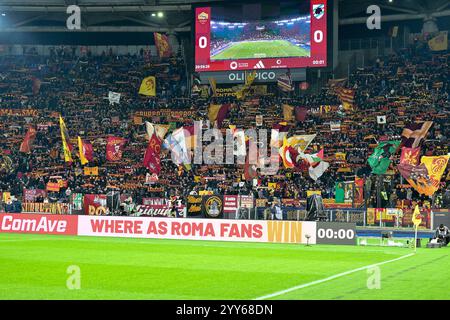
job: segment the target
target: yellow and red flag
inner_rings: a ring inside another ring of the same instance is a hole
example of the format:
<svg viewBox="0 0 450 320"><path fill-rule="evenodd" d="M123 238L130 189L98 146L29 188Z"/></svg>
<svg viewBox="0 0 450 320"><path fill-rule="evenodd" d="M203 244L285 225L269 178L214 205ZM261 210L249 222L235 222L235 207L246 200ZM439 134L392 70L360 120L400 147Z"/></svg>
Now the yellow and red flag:
<svg viewBox="0 0 450 320"><path fill-rule="evenodd" d="M156 79L154 76L150 76L143 79L138 93L146 96L156 96Z"/></svg>
<svg viewBox="0 0 450 320"><path fill-rule="evenodd" d="M154 32L154 37L155 43L159 57L162 58L167 58L171 56L172 54L172 50L169 41L168 37L165 35L160 33Z"/></svg>
<svg viewBox="0 0 450 320"><path fill-rule="evenodd" d="M417 204L413 212L412 221L416 227L420 225L422 223L422 219L420 213L419 207Z"/></svg>
<svg viewBox="0 0 450 320"><path fill-rule="evenodd" d="M65 162L69 162L69 163L73 162L71 151L72 151L72 147L70 143L69 142L69 137L67 128L64 121L62 117L60 116L59 118L62 141L63 146L64 158Z"/></svg>
<svg viewBox="0 0 450 320"><path fill-rule="evenodd" d="M78 141L79 155L82 166L83 165L87 164L88 162L93 160L93 151L92 144L85 142L82 141L81 137L78 136Z"/></svg>

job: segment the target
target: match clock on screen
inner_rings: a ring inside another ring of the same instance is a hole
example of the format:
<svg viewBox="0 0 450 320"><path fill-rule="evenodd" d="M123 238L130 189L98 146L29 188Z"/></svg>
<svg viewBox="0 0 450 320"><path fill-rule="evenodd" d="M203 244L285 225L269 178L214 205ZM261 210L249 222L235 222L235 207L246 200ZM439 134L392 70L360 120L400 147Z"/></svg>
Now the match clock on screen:
<svg viewBox="0 0 450 320"><path fill-rule="evenodd" d="M353 245L356 244L356 227L355 223L324 222L317 222L317 231L316 238L318 244L349 244Z"/></svg>

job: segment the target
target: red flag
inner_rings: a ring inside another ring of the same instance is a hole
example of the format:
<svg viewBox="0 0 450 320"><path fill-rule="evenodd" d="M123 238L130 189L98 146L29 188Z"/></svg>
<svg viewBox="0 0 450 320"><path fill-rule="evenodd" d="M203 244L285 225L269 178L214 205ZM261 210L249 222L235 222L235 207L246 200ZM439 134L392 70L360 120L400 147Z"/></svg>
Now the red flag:
<svg viewBox="0 0 450 320"><path fill-rule="evenodd" d="M295 117L297 121L302 122L306 120L307 112L307 108L302 106L298 106L296 107L295 108Z"/></svg>
<svg viewBox="0 0 450 320"><path fill-rule="evenodd" d="M231 105L229 104L223 104L220 108L217 115L217 127L220 129L223 121L226 117L231 107Z"/></svg>
<svg viewBox="0 0 450 320"><path fill-rule="evenodd" d="M154 35L155 45L157 49L158 54L160 58L167 58L171 56L172 52L168 37L165 35L160 33L154 32Z"/></svg>
<svg viewBox="0 0 450 320"><path fill-rule="evenodd" d="M21 143L20 148L20 152L26 153L30 153L31 152L31 148L36 136L36 129L30 126L26 134L23 142Z"/></svg>
<svg viewBox="0 0 450 320"><path fill-rule="evenodd" d="M117 161L121 159L123 151L123 147L126 141L126 139L118 137L108 137L107 142L106 150L107 154L106 155L106 159L109 161Z"/></svg>
<svg viewBox="0 0 450 320"><path fill-rule="evenodd" d="M413 165L418 165L419 163L420 147L415 148L411 148L403 147L402 150L400 161L400 163L407 163Z"/></svg>
<svg viewBox="0 0 450 320"><path fill-rule="evenodd" d="M143 164L146 167L150 170L150 172L158 175L161 170L160 157L160 155L162 140L158 138L156 134L154 132L150 140L144 157Z"/></svg>
<svg viewBox="0 0 450 320"><path fill-rule="evenodd" d="M258 176L257 172L257 168L256 164L250 164L249 160L250 156L250 155L251 154L247 155L246 162L244 168L244 177L246 181L249 181Z"/></svg>
<svg viewBox="0 0 450 320"><path fill-rule="evenodd" d="M33 77L32 80L32 91L33 95L37 95L39 93L41 85L41 80L35 77Z"/></svg>
<svg viewBox="0 0 450 320"><path fill-rule="evenodd" d="M93 148L92 144L88 142L82 141L82 146L84 155L87 160L91 162L92 160L93 162Z"/></svg>

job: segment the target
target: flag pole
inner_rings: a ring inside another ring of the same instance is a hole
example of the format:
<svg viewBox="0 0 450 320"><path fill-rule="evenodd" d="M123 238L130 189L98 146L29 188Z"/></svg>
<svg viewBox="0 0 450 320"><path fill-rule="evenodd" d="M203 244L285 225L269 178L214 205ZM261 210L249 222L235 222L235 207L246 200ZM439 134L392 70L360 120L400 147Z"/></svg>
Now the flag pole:
<svg viewBox="0 0 450 320"><path fill-rule="evenodd" d="M418 230L418 226L419 225L415 224L415 233L414 246L414 250L415 254L417 250L417 240Z"/></svg>

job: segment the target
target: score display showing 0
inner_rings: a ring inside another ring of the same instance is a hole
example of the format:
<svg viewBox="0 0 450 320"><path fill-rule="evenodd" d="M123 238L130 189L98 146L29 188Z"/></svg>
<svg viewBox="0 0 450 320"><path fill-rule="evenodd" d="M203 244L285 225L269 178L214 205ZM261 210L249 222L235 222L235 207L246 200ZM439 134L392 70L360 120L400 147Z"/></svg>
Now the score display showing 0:
<svg viewBox="0 0 450 320"><path fill-rule="evenodd" d="M204 49L208 47L208 38L205 36L200 36L198 39L198 46L200 49ZM320 43L323 41L324 37L323 31L321 30L316 30L313 35L314 42L319 43Z"/></svg>
<svg viewBox="0 0 450 320"><path fill-rule="evenodd" d="M354 239L355 235L355 231L351 229L338 229L340 230L326 229L321 228L317 230L317 234L318 238L325 239L334 239L338 238L339 239Z"/></svg>

